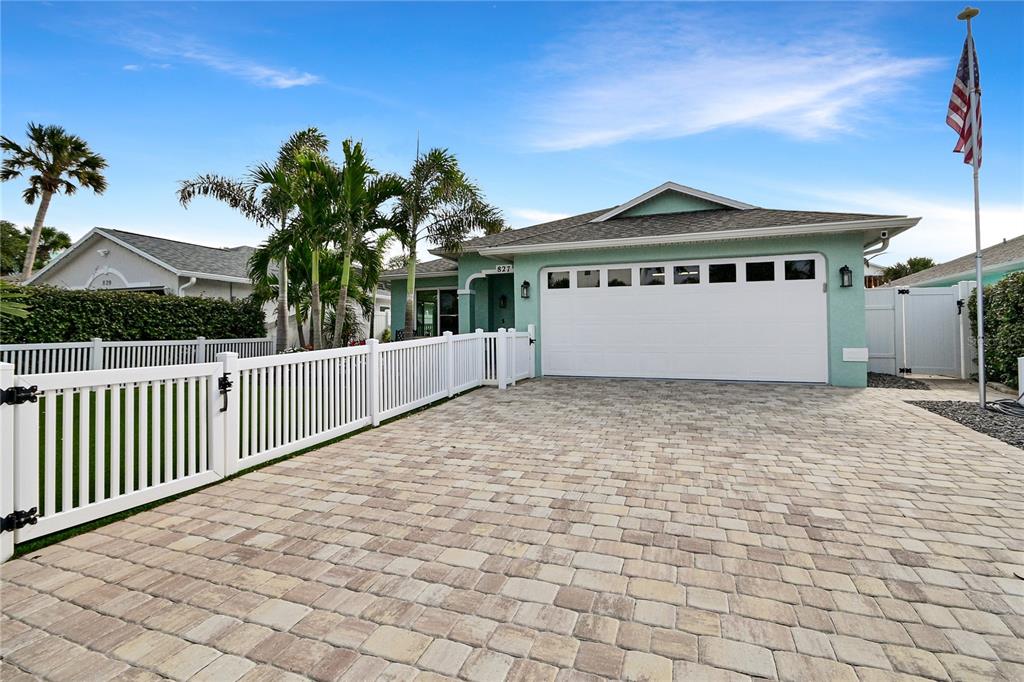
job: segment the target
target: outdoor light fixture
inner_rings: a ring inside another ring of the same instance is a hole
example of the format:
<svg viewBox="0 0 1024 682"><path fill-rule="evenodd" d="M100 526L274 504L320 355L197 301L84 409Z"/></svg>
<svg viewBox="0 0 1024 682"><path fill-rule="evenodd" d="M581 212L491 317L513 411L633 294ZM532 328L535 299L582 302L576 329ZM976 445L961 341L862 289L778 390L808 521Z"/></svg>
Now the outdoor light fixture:
<svg viewBox="0 0 1024 682"><path fill-rule="evenodd" d="M853 286L853 273L850 267L845 265L839 269L840 279L841 277L840 286L843 288L848 288Z"/></svg>
<svg viewBox="0 0 1024 682"><path fill-rule="evenodd" d="M526 299L530 298L530 284L528 280L524 280L521 285L521 298Z"/></svg>

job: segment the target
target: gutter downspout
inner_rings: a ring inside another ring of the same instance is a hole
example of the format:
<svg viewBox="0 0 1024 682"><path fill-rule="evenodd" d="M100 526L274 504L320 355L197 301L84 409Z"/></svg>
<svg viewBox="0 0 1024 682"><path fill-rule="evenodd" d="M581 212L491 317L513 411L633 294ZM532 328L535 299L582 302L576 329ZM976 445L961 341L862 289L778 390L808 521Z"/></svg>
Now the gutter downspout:
<svg viewBox="0 0 1024 682"><path fill-rule="evenodd" d="M195 284L198 278L194 276L189 279L189 281L184 284L179 286L177 294L179 296L184 296L184 290L189 287Z"/></svg>
<svg viewBox="0 0 1024 682"><path fill-rule="evenodd" d="M888 248L891 237L886 237L881 239L881 243L878 247L871 249L866 249L862 254L867 258L871 256L877 255L883 252Z"/></svg>

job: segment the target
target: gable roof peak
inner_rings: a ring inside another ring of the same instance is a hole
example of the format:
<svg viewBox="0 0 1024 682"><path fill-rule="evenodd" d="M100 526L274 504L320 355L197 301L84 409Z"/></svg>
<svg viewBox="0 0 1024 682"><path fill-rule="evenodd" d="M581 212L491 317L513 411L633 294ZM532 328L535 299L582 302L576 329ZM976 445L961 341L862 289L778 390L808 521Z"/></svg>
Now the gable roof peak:
<svg viewBox="0 0 1024 682"><path fill-rule="evenodd" d="M627 212L645 202L667 192L673 192L706 202L719 205L723 208L729 208L743 210L757 208L756 206L726 197L703 191L671 181L668 181L592 219L591 222L603 222Z"/></svg>

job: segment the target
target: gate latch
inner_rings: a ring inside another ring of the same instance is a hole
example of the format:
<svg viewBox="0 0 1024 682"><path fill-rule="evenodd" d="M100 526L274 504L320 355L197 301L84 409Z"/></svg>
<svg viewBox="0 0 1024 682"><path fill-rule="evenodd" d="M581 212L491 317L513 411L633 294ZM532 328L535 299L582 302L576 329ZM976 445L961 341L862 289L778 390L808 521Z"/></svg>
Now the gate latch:
<svg viewBox="0 0 1024 682"><path fill-rule="evenodd" d="M6 532L20 529L27 525L33 525L37 523L38 519L38 511L35 506L28 510L18 510L10 513L0 519L0 532Z"/></svg>
<svg viewBox="0 0 1024 682"><path fill-rule="evenodd" d="M234 383L230 380L229 375L225 373L218 380L218 389L224 396L224 402L220 412L226 412L228 408L228 395Z"/></svg>
<svg viewBox="0 0 1024 682"><path fill-rule="evenodd" d="M965 300L961 298L957 300L956 305L957 303L958 315L962 315L963 309L965 304Z"/></svg>
<svg viewBox="0 0 1024 682"><path fill-rule="evenodd" d="M37 402L37 398L38 386L25 387L21 386L15 386L10 388L0 390L0 405L6 404L17 405L27 402Z"/></svg>

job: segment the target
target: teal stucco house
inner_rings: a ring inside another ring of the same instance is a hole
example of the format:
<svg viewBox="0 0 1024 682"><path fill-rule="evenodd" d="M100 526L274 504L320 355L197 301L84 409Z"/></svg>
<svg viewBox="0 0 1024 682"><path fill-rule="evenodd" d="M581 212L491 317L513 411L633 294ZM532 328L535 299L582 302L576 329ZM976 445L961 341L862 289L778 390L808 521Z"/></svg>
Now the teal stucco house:
<svg viewBox="0 0 1024 682"><path fill-rule="evenodd" d="M538 225L467 240L458 253L433 252L440 258L417 265L414 300L417 336L534 326L538 376L628 377L828 383L840 386L865 386L867 367L863 275L865 251L916 225L919 217L766 209L670 182L618 205ZM392 283L392 322L399 329L405 316L406 272L394 269L383 276Z"/></svg>
<svg viewBox="0 0 1024 682"><path fill-rule="evenodd" d="M975 252L912 274L889 283L893 287L940 287L954 285L961 281L973 281L975 277ZM1024 271L1024 234L1004 241L982 250L983 284L987 286L1014 272Z"/></svg>

